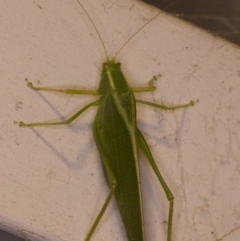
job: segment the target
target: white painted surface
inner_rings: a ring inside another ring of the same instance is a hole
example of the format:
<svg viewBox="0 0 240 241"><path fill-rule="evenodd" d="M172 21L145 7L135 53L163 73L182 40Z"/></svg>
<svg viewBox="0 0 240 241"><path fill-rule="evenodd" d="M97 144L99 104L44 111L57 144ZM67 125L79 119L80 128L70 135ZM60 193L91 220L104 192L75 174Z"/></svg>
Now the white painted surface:
<svg viewBox="0 0 240 241"><path fill-rule="evenodd" d="M27 122L46 120L56 120L64 116L69 116L95 98L84 96L76 97L47 93L37 93L27 88L23 79L27 78L35 84L45 86L89 88L96 89L98 85L102 63L105 59L103 49L93 28L82 10L74 0L35 0L9 1L0 0L1 7L0 14L0 84L1 125L0 142L0 219L1 227L33 240L68 241L83 240L104 200L108 192L102 173L100 159L93 140L91 126L96 109L93 108L83 115L72 126L27 129L13 125L13 120L23 120ZM240 238L240 136L240 50L235 46L162 13L155 21L150 24L133 39L118 56L125 74L132 86L144 86L152 76L161 73L162 77L156 82L157 90L152 94L138 94L138 98L174 105L198 99L200 102L192 108L171 112L164 112L142 106L138 108L139 125L147 139L160 169L165 179L176 198L173 231L173 241L234 241ZM81 1L90 14L105 42L111 57L133 33L158 11L138 2L122 0ZM167 202L160 186L145 159L141 157L146 234L146 241L166 240ZM112 202L101 222L92 240L126 240L121 220L114 202Z"/></svg>

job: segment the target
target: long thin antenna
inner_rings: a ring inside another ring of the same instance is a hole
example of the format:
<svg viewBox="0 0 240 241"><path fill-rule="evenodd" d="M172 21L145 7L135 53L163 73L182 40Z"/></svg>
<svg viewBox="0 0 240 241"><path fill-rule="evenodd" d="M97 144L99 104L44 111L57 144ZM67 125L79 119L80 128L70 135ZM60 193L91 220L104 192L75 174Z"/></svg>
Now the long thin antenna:
<svg viewBox="0 0 240 241"><path fill-rule="evenodd" d="M148 21L131 36L124 44L116 53L114 58L116 58L116 57L127 44L129 42L144 28L151 22L158 17L161 13L165 11L178 2L180 0L177 0L173 2L164 9L162 10L152 18Z"/></svg>
<svg viewBox="0 0 240 241"><path fill-rule="evenodd" d="M79 0L77 0L78 3L84 11L86 15L92 24L94 28L96 31L97 35L98 35L102 45L105 53L106 55L107 60L109 60L109 59L106 48L104 44L103 40L98 30L95 25L90 16Z"/></svg>

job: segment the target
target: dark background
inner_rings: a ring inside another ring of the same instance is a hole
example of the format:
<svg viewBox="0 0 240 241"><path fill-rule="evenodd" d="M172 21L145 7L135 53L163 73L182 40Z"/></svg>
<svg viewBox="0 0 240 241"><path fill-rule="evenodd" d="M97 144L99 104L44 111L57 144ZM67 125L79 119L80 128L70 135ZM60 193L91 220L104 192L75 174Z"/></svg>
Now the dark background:
<svg viewBox="0 0 240 241"><path fill-rule="evenodd" d="M175 4L166 10L180 18L190 22L208 31L212 34L219 36L225 39L238 45L240 45L240 0L180 0ZM174 0L146 0L144 1L155 6L159 8L164 9L171 4ZM22 239L5 232L0 230L0 241L25 241Z"/></svg>
<svg viewBox="0 0 240 241"><path fill-rule="evenodd" d="M201 28L205 29L213 34L221 37L225 39L238 45L240 45L240 0L180 0L165 11L172 13L176 15L180 18L192 23ZM143 0L146 2L155 6L159 8L164 9L171 4L175 0Z"/></svg>

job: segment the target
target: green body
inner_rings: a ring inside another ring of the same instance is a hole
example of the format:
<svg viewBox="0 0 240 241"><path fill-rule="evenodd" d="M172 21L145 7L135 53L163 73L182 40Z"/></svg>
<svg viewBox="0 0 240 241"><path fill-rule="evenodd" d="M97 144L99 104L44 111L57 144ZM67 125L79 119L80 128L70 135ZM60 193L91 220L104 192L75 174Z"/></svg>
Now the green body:
<svg viewBox="0 0 240 241"><path fill-rule="evenodd" d="M93 130L95 141L100 153L106 178L110 188L115 180L116 187L114 193L125 228L129 240L142 241L144 240L143 229L143 221L139 170L137 137L136 114L136 105L134 96L121 70L121 66L113 61L108 62L110 63L104 65L102 72L100 85L98 90L101 95L98 111L94 121Z"/></svg>

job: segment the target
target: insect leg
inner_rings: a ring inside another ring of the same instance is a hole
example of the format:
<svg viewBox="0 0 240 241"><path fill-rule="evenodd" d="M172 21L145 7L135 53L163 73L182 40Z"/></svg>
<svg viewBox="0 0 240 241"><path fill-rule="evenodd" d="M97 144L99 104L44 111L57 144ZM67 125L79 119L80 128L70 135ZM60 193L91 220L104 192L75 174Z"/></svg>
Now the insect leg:
<svg viewBox="0 0 240 241"><path fill-rule="evenodd" d="M89 241L95 230L106 209L113 196L116 186L113 184L106 200L100 211L91 228L85 240L85 241Z"/></svg>
<svg viewBox="0 0 240 241"><path fill-rule="evenodd" d="M104 145L100 129L99 128L98 124L94 123L93 128L94 139L95 139L97 146L101 156L101 159L103 163L103 168L105 176L110 187L110 191L106 200L92 226L85 240L85 241L89 241L95 230L107 207L112 198L114 194L115 189L117 185L117 181L115 176L109 164L109 159L106 154L104 150Z"/></svg>
<svg viewBox="0 0 240 241"><path fill-rule="evenodd" d="M86 95L91 95L95 96L100 94L99 93L98 90L90 90L74 89L58 89L46 87L37 87L33 86L32 82L29 82L26 77L25 81L26 80L27 81L27 85L28 87L37 91L44 91L59 92L67 94L71 94Z"/></svg>
<svg viewBox="0 0 240 241"><path fill-rule="evenodd" d="M62 125L69 124L79 116L90 107L94 106L98 106L99 102L99 100L92 102L87 105L80 110L72 116L66 120L61 122L41 122L31 123L27 123L27 124L22 121L18 122L14 121L14 124L18 124L20 127L25 126L30 127L37 126L41 126L58 125Z"/></svg>
<svg viewBox="0 0 240 241"><path fill-rule="evenodd" d="M138 130L138 134L137 138L138 144L141 150L147 159L152 168L156 175L164 190L166 196L169 202L169 207L168 222L167 241L171 241L172 225L173 213L174 201L174 197L172 193L165 182L159 170L153 157L149 147L144 137L139 129Z"/></svg>
<svg viewBox="0 0 240 241"><path fill-rule="evenodd" d="M196 101L192 101L192 100L187 104L180 105L176 106L169 107L169 106L162 105L150 102L136 99L137 104L138 103L147 105L162 109L163 110L173 110L183 108L185 108L189 106L194 106L195 103L199 101L198 100Z"/></svg>
<svg viewBox="0 0 240 241"><path fill-rule="evenodd" d="M153 83L157 80L157 76L153 76L153 77L152 79L148 81L149 85L150 86L144 87L134 87L130 89L134 92L152 92L156 90L156 88Z"/></svg>

